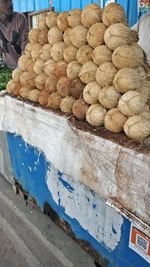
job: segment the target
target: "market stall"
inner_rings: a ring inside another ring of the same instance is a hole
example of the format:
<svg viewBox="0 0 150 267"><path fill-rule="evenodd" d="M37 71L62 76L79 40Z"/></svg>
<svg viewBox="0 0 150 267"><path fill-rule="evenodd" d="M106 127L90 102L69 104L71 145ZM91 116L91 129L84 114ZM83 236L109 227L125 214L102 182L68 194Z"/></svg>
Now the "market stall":
<svg viewBox="0 0 150 267"><path fill-rule="evenodd" d="M27 195L35 200L44 212L48 206L50 216L63 220L71 228L71 232L79 239L89 245L98 253L97 260L101 266L134 267L148 267L150 260L150 231L149 227L150 217L150 204L149 200L150 192L150 151L149 147L150 125L150 95L149 66L145 60L145 56L142 49L137 43L137 34L128 27L124 10L119 4L110 4L102 11L99 5L93 4L86 7L82 11L78 9L63 13L50 12L40 15L36 27L29 32L29 42L18 62L19 68L14 71L11 79L7 85L7 92L0 97L0 130L6 131L15 182L19 184Z"/></svg>

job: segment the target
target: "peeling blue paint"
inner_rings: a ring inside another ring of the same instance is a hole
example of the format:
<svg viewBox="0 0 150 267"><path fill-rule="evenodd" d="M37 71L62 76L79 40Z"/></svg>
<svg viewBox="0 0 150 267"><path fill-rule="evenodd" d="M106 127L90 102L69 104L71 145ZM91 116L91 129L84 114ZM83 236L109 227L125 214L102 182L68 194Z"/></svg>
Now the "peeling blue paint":
<svg viewBox="0 0 150 267"><path fill-rule="evenodd" d="M67 188L68 191L72 193L73 191L74 193L74 188L68 183L60 177L59 176L59 181L62 183L65 188Z"/></svg>

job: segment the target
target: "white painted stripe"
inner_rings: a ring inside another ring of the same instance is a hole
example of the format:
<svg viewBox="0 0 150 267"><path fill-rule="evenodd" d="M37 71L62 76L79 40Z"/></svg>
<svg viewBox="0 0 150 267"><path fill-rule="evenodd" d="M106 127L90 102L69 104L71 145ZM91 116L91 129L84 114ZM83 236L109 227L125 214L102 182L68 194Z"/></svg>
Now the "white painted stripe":
<svg viewBox="0 0 150 267"><path fill-rule="evenodd" d="M1 192L0 193L0 197L16 214L25 224L35 235L45 246L47 250L49 250L60 263L65 267L73 267L72 261L71 263L62 252L61 250L60 250L46 239L37 227L31 223L21 210L5 195Z"/></svg>
<svg viewBox="0 0 150 267"><path fill-rule="evenodd" d="M28 264L29 266L34 267L43 267L43 266L30 251L23 241L20 238L17 234L13 229L9 223L0 215L0 226L11 242L16 250L23 258Z"/></svg>

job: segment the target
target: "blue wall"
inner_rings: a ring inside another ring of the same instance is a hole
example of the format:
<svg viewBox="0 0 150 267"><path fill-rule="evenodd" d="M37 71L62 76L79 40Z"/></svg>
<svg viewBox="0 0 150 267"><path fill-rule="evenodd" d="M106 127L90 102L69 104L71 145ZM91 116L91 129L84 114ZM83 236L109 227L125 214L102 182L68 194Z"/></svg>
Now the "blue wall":
<svg viewBox="0 0 150 267"><path fill-rule="evenodd" d="M69 10L75 8L81 8L81 9L88 4L93 3L93 2L98 3L103 7L108 0L53 0L53 7L54 5L56 11L60 11ZM49 3L51 1L47 0L13 0L14 5L14 9L15 11L24 12L28 12L37 11L42 9L47 8L50 6ZM123 6L126 12L130 26L137 22L137 18L138 20L137 0L115 0L115 1Z"/></svg>

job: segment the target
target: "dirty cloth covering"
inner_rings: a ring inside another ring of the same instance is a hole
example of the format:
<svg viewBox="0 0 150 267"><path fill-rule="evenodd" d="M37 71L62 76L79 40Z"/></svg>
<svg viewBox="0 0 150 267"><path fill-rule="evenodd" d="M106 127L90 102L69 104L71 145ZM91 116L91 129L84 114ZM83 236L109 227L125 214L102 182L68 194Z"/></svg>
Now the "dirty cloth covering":
<svg viewBox="0 0 150 267"><path fill-rule="evenodd" d="M18 100L7 95L0 96L0 130L21 135L24 141L44 152L46 159L50 162L60 171L75 181L79 181L106 199L112 198L128 210L132 212L147 223L150 223L150 150L135 149L118 143L118 142L102 136L98 136L91 132L80 129L71 123L65 115L61 115L40 107L32 105L21 100Z"/></svg>

